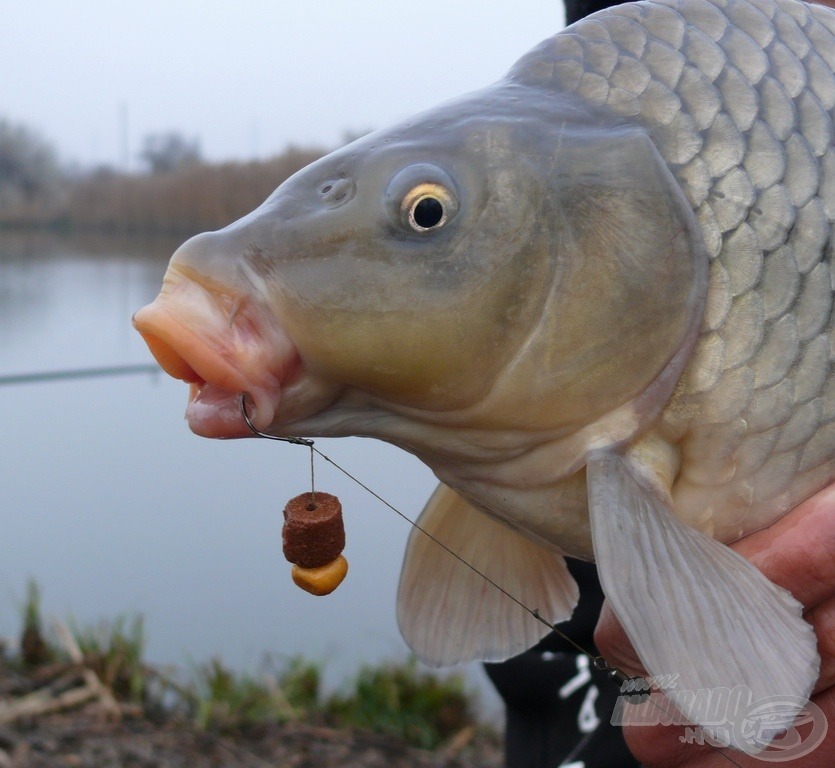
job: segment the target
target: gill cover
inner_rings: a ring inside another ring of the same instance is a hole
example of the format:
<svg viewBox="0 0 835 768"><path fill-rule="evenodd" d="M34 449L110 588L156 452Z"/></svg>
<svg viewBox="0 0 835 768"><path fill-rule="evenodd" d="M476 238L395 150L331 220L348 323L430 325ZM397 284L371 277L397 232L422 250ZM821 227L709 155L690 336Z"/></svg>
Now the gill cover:
<svg viewBox="0 0 835 768"><path fill-rule="evenodd" d="M550 218L548 253L553 263L552 282L537 322L484 402L484 418L491 425L538 432L557 431L560 437L548 450L540 479L564 477L582 467L590 450L624 443L654 419L667 402L688 361L699 332L707 293L708 259L697 222L678 184L643 129L606 123L564 125L556 130L550 165L540 167L547 180L542 213Z"/></svg>

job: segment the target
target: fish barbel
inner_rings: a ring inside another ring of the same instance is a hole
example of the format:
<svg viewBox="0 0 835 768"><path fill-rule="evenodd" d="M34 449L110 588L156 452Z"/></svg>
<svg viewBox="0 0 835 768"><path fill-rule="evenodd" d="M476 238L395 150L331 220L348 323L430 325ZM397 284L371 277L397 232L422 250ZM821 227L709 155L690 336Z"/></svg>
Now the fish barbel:
<svg viewBox="0 0 835 768"><path fill-rule="evenodd" d="M136 313L135 323L163 368L192 385L187 417L194 432L216 438L249 434L237 406L240 391L252 396L256 428L278 435L373 436L401 446L426 462L442 482L419 524L524 603L556 622L569 617L578 596L563 555L596 560L605 593L651 675L674 674L685 691L748 685L754 701L780 694L789 715L800 710L819 673L815 637L797 602L724 544L763 527L835 478L835 391L832 300L835 203L835 11L792 0L654 0L616 6L573 25L531 50L499 82L339 149L290 178L257 210L221 231L199 235L176 251L157 301ZM546 629L421 534L411 535L398 596L398 620L407 643L429 664L505 658L533 645ZM752 752L735 720L728 725L734 745ZM687 713L696 723L705 717L695 703Z"/></svg>

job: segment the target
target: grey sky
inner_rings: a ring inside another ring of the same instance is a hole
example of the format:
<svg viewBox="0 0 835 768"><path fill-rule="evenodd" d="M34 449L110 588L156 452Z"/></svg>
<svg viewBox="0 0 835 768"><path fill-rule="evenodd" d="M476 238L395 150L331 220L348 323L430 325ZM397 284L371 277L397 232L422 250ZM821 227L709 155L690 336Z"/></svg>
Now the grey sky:
<svg viewBox="0 0 835 768"><path fill-rule="evenodd" d="M99 0L31 0L24 4L1 0L2 18L0 116L32 126L57 147L62 160L93 164L121 164L123 158L122 115L127 114L129 152L134 161L144 135L173 129L199 139L204 156L211 160L261 158L280 151L288 143L333 145L346 132L382 127L437 102L492 82L528 49L563 26L563 9L560 0L450 0L446 2L403 3L389 0L293 2L258 0L145 0L128 4Z"/></svg>

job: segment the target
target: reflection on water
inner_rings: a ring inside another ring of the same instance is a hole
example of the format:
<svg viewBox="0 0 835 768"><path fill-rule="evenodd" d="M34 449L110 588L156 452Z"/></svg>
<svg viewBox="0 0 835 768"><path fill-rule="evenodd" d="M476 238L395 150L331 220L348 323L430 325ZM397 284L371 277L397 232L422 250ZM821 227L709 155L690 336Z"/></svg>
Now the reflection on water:
<svg viewBox="0 0 835 768"><path fill-rule="evenodd" d="M305 449L263 441L207 441L191 435L182 419L187 387L159 374L0 387L0 430L4 444L0 478L0 635L11 636L19 628L19 608L29 576L41 583L46 613L87 623L139 611L146 616L151 661L181 664L219 654L231 664L255 666L264 652L327 658L330 683L355 670L360 662L406 655L396 627L394 605L397 577L408 531L405 523L323 461L317 465L317 486L340 496L345 512L349 576L332 596L316 599L293 587L281 550L280 531L283 501L307 489L310 456ZM68 240L0 234L0 375L150 362L150 356L129 321L132 312L155 297L172 244ZM318 446L405 512L415 516L435 485L431 473L411 456L374 440L319 441Z"/></svg>
<svg viewBox="0 0 835 768"><path fill-rule="evenodd" d="M3 373L18 372L33 365L53 367L82 366L123 356L141 354L141 344L134 336L126 319L147 297L155 294L174 243L165 241L125 242L95 238L69 240L49 235L1 234L0 239L0 369Z"/></svg>

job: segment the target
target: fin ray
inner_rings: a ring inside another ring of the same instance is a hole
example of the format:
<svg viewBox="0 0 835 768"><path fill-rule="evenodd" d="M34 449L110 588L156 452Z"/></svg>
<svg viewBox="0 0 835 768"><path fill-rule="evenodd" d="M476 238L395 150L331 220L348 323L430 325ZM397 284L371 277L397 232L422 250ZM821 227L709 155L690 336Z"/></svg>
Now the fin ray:
<svg viewBox="0 0 835 768"><path fill-rule="evenodd" d="M408 542L398 593L398 624L407 643L422 661L433 667L473 660L500 661L526 650L547 634L548 628L517 604L418 530L413 528ZM538 609L544 618L554 623L569 619L578 598L578 590L562 556L548 550L474 508L450 488L440 484L417 521L421 527L529 608Z"/></svg>

